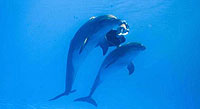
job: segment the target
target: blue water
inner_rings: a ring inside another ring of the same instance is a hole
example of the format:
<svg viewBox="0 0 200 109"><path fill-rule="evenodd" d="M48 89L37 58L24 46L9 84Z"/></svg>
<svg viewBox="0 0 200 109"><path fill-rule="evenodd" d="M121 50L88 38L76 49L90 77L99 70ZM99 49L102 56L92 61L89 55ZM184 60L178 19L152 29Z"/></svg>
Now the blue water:
<svg viewBox="0 0 200 109"><path fill-rule="evenodd" d="M200 109L200 48L200 21L199 6L200 2L197 0L118 0L114 1L108 0L24 0L0 0L0 109L95 109L96 107L87 103L79 102L73 102L74 99L87 95L89 92L95 77L104 58L99 47L93 50L79 70L74 86L77 92L54 101L47 101L51 98L64 91L66 66L68 50L70 42L76 32L90 17L108 14L112 14L121 19L126 20L130 27L130 31L127 37L127 42L137 41L144 44L148 48L134 59L135 71L133 75L129 76L127 70L122 70L120 73L114 74L100 86L96 91L93 98L98 102L98 109ZM113 47L109 52L114 49Z"/></svg>

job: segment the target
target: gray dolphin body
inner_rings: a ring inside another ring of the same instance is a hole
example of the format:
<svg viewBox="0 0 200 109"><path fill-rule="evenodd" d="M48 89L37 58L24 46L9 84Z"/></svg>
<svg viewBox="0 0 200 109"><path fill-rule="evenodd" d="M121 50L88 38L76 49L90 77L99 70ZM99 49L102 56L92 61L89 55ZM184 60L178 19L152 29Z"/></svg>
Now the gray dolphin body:
<svg viewBox="0 0 200 109"><path fill-rule="evenodd" d="M72 86L74 82L76 74L80 66L86 57L95 47L100 46L103 50L104 54L105 54L108 48L108 44L104 44L106 43L105 37L108 32L112 29L115 28L124 23L124 21L117 19L115 16L111 15L103 15L105 16L101 16L94 18L92 18L87 22L77 31L75 35L71 41L69 50L68 54L67 63L66 76L65 91L61 94L49 100L54 100L60 97L65 95L69 95L71 93L75 92L75 90L72 90Z"/></svg>
<svg viewBox="0 0 200 109"><path fill-rule="evenodd" d="M106 76L107 75L110 73L114 72L113 70L117 71L116 70L116 68L128 67L127 68L129 71L129 75L131 75L134 71L134 66L132 62L133 58L141 51L145 50L145 46L139 43L131 42L133 43L126 44L118 48L117 48L108 55L104 60L101 66L94 82L90 92L88 96L87 97L79 98L73 101L78 101L87 102L92 104L96 106L97 106L96 100L92 99L92 96L97 87L100 85Z"/></svg>

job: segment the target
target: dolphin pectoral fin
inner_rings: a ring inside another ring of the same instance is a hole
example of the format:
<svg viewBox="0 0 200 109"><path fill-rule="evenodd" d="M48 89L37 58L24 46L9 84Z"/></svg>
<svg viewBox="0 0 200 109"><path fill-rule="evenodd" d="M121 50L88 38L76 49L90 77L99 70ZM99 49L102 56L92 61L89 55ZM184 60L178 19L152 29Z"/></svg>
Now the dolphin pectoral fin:
<svg viewBox="0 0 200 109"><path fill-rule="evenodd" d="M100 45L100 47L101 47L103 52L103 56L107 53L108 49L108 46L106 45Z"/></svg>
<svg viewBox="0 0 200 109"><path fill-rule="evenodd" d="M132 62L128 64L130 65L127 66L128 72L129 70L129 75L131 75L134 71L134 64Z"/></svg>
<svg viewBox="0 0 200 109"><path fill-rule="evenodd" d="M103 56L107 53L109 46L109 44L106 38L106 36L104 39L99 42L96 46L96 47L99 46L101 47L103 52Z"/></svg>
<svg viewBox="0 0 200 109"><path fill-rule="evenodd" d="M84 41L84 42L80 49L79 53L80 55L87 44L88 43L88 39L87 37Z"/></svg>
<svg viewBox="0 0 200 109"><path fill-rule="evenodd" d="M108 41L104 39L104 40L97 45L98 47L98 45L102 48L103 54L103 56L107 53L109 46L108 42L106 42Z"/></svg>

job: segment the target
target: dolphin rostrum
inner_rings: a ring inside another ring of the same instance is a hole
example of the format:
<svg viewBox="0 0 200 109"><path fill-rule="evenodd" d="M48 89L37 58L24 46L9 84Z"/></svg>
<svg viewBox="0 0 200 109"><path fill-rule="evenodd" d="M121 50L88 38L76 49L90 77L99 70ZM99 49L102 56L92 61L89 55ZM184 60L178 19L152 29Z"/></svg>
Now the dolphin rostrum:
<svg viewBox="0 0 200 109"><path fill-rule="evenodd" d="M102 82L106 76L113 72L113 74L116 70L116 68L121 68L126 67L128 70L130 76L134 71L134 64L132 62L133 58L141 51L145 50L145 46L142 45L142 44L134 42L133 42L121 46L117 48L110 53L109 54L104 60L101 66L94 82L90 92L88 96L86 97L79 98L74 100L74 101L78 101L87 102L93 104L95 106L97 106L97 104L95 100L92 97L93 94L96 89Z"/></svg>
<svg viewBox="0 0 200 109"><path fill-rule="evenodd" d="M103 54L105 55L108 48L107 44L105 37L108 32L112 29L117 27L125 23L127 23L123 20L117 19L115 16L111 15L105 15L94 18L96 17L93 17L81 27L80 28L76 33L72 40L71 39L70 47L68 52L67 63L66 74L65 91L61 94L49 100L54 100L60 97L65 95L69 95L71 93L75 92L75 90L72 90L72 87L77 73L80 66L83 62L86 57L95 47L100 46L103 50Z"/></svg>

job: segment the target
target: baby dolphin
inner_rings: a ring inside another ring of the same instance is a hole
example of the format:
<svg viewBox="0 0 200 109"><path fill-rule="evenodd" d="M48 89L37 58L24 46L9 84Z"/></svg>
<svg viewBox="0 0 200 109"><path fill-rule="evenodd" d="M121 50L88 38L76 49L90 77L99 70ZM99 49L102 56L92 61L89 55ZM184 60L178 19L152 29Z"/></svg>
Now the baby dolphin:
<svg viewBox="0 0 200 109"><path fill-rule="evenodd" d="M83 62L87 56L95 47L99 46L103 49L104 53L105 54L108 47L106 47L102 45L106 43L105 37L106 35L110 30L119 26L126 23L125 21L118 19L115 16L111 15L105 15L94 18L96 17L93 17L87 22L77 31L75 35L71 41L68 54L67 61L66 78L65 87L65 91L61 94L49 100L54 100L60 97L65 95L69 95L71 93L75 92L75 90L72 90L72 87L75 79L76 73L77 73L80 66Z"/></svg>
<svg viewBox="0 0 200 109"><path fill-rule="evenodd" d="M98 106L97 105L96 101L92 98L92 96L97 87L101 84L105 77L111 73L114 73L114 69L115 70L118 68L128 67L127 68L129 72L129 76L130 75L134 72L134 66L132 62L133 58L140 52L146 49L142 44L134 42L133 42L121 46L112 51L104 60L101 66L94 82L90 92L88 96L86 97L76 99L73 101L78 101L87 102L93 104L94 106Z"/></svg>

